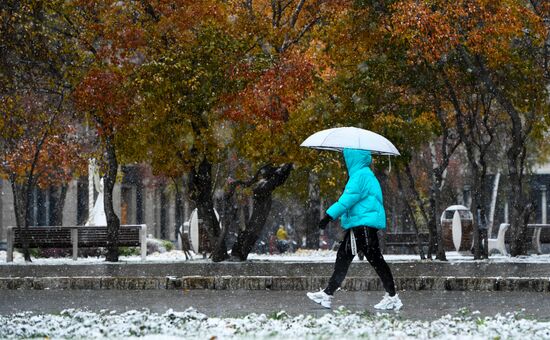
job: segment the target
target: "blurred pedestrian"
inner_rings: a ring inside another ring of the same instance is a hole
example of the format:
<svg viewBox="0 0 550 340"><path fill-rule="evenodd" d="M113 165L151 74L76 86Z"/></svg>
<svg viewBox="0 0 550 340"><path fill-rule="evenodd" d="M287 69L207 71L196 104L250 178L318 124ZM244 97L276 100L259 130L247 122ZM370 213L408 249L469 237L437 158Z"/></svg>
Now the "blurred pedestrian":
<svg viewBox="0 0 550 340"><path fill-rule="evenodd" d="M284 226L285 225L280 225L278 230L276 234L277 238L277 248L279 252L281 254L288 250L289 246L288 241L288 234Z"/></svg>

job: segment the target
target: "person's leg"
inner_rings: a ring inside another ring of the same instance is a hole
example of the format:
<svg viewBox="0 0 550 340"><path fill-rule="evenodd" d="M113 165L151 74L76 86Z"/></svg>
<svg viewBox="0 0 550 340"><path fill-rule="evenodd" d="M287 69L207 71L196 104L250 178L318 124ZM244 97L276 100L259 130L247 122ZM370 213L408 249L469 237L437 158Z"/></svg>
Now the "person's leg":
<svg viewBox="0 0 550 340"><path fill-rule="evenodd" d="M331 295L338 289L345 278L350 265L354 257L351 251L350 238L350 233L353 228L346 231L344 238L339 247L333 273L331 277L327 286L324 291L326 294Z"/></svg>
<svg viewBox="0 0 550 340"><path fill-rule="evenodd" d="M379 247L379 242L376 228L368 227L364 227L363 232L367 234L365 236L367 241L366 246L364 250L365 255L368 261L372 266L380 278L382 282L384 288L387 293L391 296L396 296L396 291L393 276L390 269L388 265L384 259Z"/></svg>

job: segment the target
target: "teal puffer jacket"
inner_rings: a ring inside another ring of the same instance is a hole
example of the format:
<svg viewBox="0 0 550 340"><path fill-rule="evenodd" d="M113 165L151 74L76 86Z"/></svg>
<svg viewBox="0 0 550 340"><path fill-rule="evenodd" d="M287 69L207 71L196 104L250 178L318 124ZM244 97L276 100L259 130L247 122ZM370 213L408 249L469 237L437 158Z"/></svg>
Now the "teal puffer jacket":
<svg viewBox="0 0 550 340"><path fill-rule="evenodd" d="M343 153L349 177L344 192L336 203L335 203L325 212L333 219L341 218L341 224L343 228L347 229L359 226L367 226L382 229L386 228L386 218L383 203L383 197L380 185L370 167L372 160L371 154L369 151L353 149L344 149Z"/></svg>

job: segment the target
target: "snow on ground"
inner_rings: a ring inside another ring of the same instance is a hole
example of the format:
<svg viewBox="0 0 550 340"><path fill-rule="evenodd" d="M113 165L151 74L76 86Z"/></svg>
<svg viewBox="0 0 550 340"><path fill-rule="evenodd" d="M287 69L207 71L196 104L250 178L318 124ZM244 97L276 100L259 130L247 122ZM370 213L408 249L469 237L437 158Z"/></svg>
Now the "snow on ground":
<svg viewBox="0 0 550 340"><path fill-rule="evenodd" d="M336 251L320 250L306 250L300 249L294 253L276 254L250 254L247 260L261 262L267 261L284 262L323 262L334 263L336 256ZM465 253L451 252L446 252L447 258L450 263L456 263L480 261L487 263L550 263L550 254L522 256L518 257L512 257L500 255L492 255L489 260L473 260L473 256ZM65 264L72 265L105 263L104 257L92 257L80 258L75 262L69 257L66 258L33 258L31 265L56 265ZM186 261L183 251L174 250L163 253L154 253L147 256L145 263L169 263ZM387 254L383 256L389 262L416 262L421 261L418 255L403 255ZM120 262L137 263L142 262L140 256L120 256ZM13 265L18 265L25 264L22 254L18 252L14 252L14 260ZM187 261L200 262L209 262L209 260L203 259L202 255L194 255L192 260ZM6 251L0 251L0 264L6 264ZM356 257L355 261L359 261Z"/></svg>
<svg viewBox="0 0 550 340"><path fill-rule="evenodd" d="M105 264L105 257L79 257L77 261L73 261L71 257L66 257L62 258L32 258L32 262L27 265L70 265L93 264ZM183 251L173 250L173 251L162 253L155 253L147 255L145 263L168 263L185 261L185 255ZM14 252L14 259L12 263L6 263L6 251L0 251L0 264L11 264L15 265L26 264L22 254L18 252ZM140 256L119 256L119 262L138 263L142 262ZM202 256L198 256L194 255L192 261L209 261L207 260L203 260Z"/></svg>
<svg viewBox="0 0 550 340"><path fill-rule="evenodd" d="M27 312L6 316L0 316L0 338L111 338L144 337L150 339L182 338L189 339L250 339L254 338L283 339L293 338L316 339L328 339L338 337L346 339L364 338L373 339L544 339L550 338L550 322L543 322L522 318L520 313L497 315L493 317L480 317L475 313L463 311L454 316L448 315L433 321L417 321L401 319L399 315L359 313L352 313L342 308L318 317L309 315L289 316L284 311L270 315L260 314L251 314L241 318L211 318L189 307L185 312L176 312L169 310L163 314L152 313L146 310L140 311L133 310L120 314L106 310L96 313L79 310L66 310L57 315L38 315Z"/></svg>
<svg viewBox="0 0 550 340"><path fill-rule="evenodd" d="M267 261L302 262L334 262L336 258L336 252L325 250L298 250L298 252L286 254L250 254L248 260ZM474 260L472 254L453 251L446 253L447 260L452 263L469 262L481 261L482 262L500 262L523 263L550 263L550 254L522 256L518 257L513 257L501 255L494 255L490 256L489 260ZM385 254L384 257L388 262L417 262L421 261L418 255ZM357 257L353 260L358 261Z"/></svg>

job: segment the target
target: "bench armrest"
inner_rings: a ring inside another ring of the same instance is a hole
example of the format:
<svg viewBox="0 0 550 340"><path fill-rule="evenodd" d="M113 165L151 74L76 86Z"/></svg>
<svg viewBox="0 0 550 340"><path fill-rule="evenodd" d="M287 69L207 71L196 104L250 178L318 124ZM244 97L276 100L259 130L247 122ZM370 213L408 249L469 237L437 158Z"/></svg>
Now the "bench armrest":
<svg viewBox="0 0 550 340"><path fill-rule="evenodd" d="M488 241L488 253L490 253L492 249L494 249L498 250L501 254L506 255L508 255L506 250L505 243L505 234L508 229L509 229L510 225L511 224L505 223L500 223L498 231L497 238L489 238Z"/></svg>
<svg viewBox="0 0 550 340"><path fill-rule="evenodd" d="M140 241L140 246L141 260L145 262L147 251L147 228L146 224L141 224L143 225L140 225L139 237Z"/></svg>
<svg viewBox="0 0 550 340"><path fill-rule="evenodd" d="M510 225L511 224L505 223L501 223L499 226L499 228L497 236L497 240L501 240L502 238L502 242L504 242L505 234L508 229L509 229Z"/></svg>

